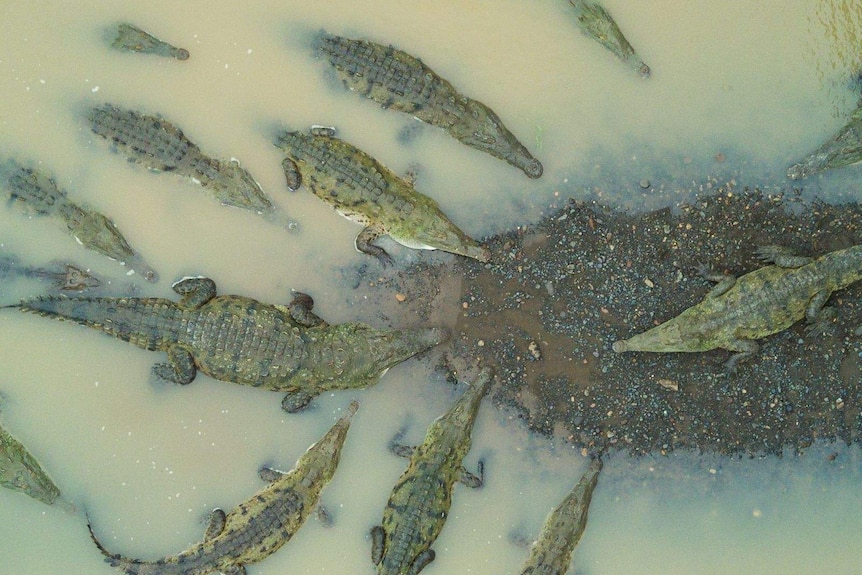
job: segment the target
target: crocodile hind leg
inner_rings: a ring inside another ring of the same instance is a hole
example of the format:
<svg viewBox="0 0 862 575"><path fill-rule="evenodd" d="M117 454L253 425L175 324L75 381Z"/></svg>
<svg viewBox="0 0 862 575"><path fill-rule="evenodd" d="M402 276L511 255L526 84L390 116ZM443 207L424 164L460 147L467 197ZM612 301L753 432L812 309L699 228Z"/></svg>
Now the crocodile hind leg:
<svg viewBox="0 0 862 575"><path fill-rule="evenodd" d="M294 291L294 297L288 307L292 319L301 325L307 327L324 327L329 324L312 312L314 301L312 297L305 293Z"/></svg>
<svg viewBox="0 0 862 575"><path fill-rule="evenodd" d="M824 305L831 295L831 291L827 290L821 290L812 297L806 309L806 317L808 324L805 329L806 334L814 337L830 335L834 330L834 325L832 321L836 316L834 308Z"/></svg>
<svg viewBox="0 0 862 575"><path fill-rule="evenodd" d="M305 408L312 399L319 394L301 390L296 391L287 393L282 400L282 409L290 413L294 413Z"/></svg>
<svg viewBox="0 0 862 575"><path fill-rule="evenodd" d="M215 297L216 293L216 286L212 279L202 277L186 277L176 282L172 285L172 289L182 297L179 305L186 309L196 309Z"/></svg>
<svg viewBox="0 0 862 575"><path fill-rule="evenodd" d="M208 541L216 537L222 533L226 524L226 514L222 509L216 508L211 512L210 520L205 532L204 540Z"/></svg>
<svg viewBox="0 0 862 575"><path fill-rule="evenodd" d="M797 268L807 264L814 260L811 257L795 255L790 249L779 245L766 245L757 248L756 254L759 259L765 262L770 262L780 267L787 268Z"/></svg>
<svg viewBox="0 0 862 575"><path fill-rule="evenodd" d="M196 367L191 353L179 346L173 345L167 349L168 362L154 365L152 369L153 375L158 379L184 385L189 383L196 377Z"/></svg>
<svg viewBox="0 0 862 575"><path fill-rule="evenodd" d="M376 257L384 267L391 266L394 262L390 255L382 248L372 243L376 239L385 234L384 230L378 226L371 226L365 228L358 234L355 240L355 246L358 251Z"/></svg>
<svg viewBox="0 0 862 575"><path fill-rule="evenodd" d="M466 470L466 468L462 466L460 470L460 476L458 480L463 484L471 488L480 488L484 483L484 462L480 460L478 464L478 475L475 475Z"/></svg>
<svg viewBox="0 0 862 575"><path fill-rule="evenodd" d="M735 339L723 348L737 352L724 364L726 373L729 375L735 373L738 363L751 358L759 351L759 346L756 341L744 339Z"/></svg>
<svg viewBox="0 0 862 575"><path fill-rule="evenodd" d="M407 572L407 575L417 575L429 564L434 560L436 555L434 549L426 549L419 554L412 562Z"/></svg>
<svg viewBox="0 0 862 575"><path fill-rule="evenodd" d="M401 440L406 432L406 428L402 428L395 435L390 442L388 448L396 456L407 458L411 458L416 448L412 446L401 443Z"/></svg>

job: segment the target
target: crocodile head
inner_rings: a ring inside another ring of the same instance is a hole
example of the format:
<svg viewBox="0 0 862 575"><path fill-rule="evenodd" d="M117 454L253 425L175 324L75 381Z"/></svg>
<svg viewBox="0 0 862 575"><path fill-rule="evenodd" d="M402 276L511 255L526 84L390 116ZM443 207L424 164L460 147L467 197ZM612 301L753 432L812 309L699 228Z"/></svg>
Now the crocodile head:
<svg viewBox="0 0 862 575"><path fill-rule="evenodd" d="M228 162L219 162L218 177L210 185L215 196L225 205L242 208L260 213L265 213L273 211L274 207L271 201L248 171L241 167L237 160L233 159Z"/></svg>
<svg viewBox="0 0 862 575"><path fill-rule="evenodd" d="M33 457L15 440L8 436L0 439L2 447L0 451L0 485L26 494L49 505L56 501L61 492L47 476Z"/></svg>
<svg viewBox="0 0 862 575"><path fill-rule="evenodd" d="M449 411L436 419L429 428L426 438L425 443L434 442L439 442L451 445L461 444L468 450L470 444L464 444L464 440L469 440L479 407L483 398L489 389L493 380L493 371L489 368L483 368L477 377Z"/></svg>
<svg viewBox="0 0 862 575"><path fill-rule="evenodd" d="M346 387L365 387L374 383L392 367L449 339L449 331L444 328L419 328L395 330L387 329L376 329L364 324L341 324L338 329L343 333L339 339L352 342L353 352L336 359L338 365L340 382Z"/></svg>
<svg viewBox="0 0 862 575"><path fill-rule="evenodd" d="M297 464L298 473L304 474L310 484L318 486L322 489L334 474L340 458L340 454L350 427L351 420L359 407L359 403L354 400L348 406L345 413L322 438L312 445L300 459Z"/></svg>
<svg viewBox="0 0 862 575"><path fill-rule="evenodd" d="M91 211L82 211L69 222L69 228L79 243L93 250L125 264L138 273L147 281L154 282L158 280L158 274L144 262L142 258L131 248L112 220L100 213Z"/></svg>
<svg viewBox="0 0 862 575"><path fill-rule="evenodd" d="M496 113L480 102L465 97L462 103L467 110L463 117L463 126L458 124L450 128L453 134L461 141L467 145L479 149L499 158L520 169L530 178L539 178L543 172L543 167L504 125Z"/></svg>
<svg viewBox="0 0 862 575"><path fill-rule="evenodd" d="M491 256L490 251L468 236L450 221L441 212L440 217L422 218L421 226L416 226L412 220L406 220L396 229L389 230L390 236L396 241L408 247L416 249L437 249L472 258L484 262L490 261Z"/></svg>

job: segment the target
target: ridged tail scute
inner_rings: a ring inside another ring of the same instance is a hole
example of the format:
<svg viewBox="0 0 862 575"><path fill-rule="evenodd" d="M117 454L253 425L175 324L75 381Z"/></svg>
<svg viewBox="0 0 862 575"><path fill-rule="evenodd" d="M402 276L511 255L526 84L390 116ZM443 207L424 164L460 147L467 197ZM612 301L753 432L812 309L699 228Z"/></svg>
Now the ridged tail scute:
<svg viewBox="0 0 862 575"><path fill-rule="evenodd" d="M130 575L141 575L152 571L144 569L150 566L141 561L127 558L109 551L104 546L96 536L93 530L89 517L87 517L87 525L91 539L105 558L105 562L112 566L120 569Z"/></svg>
<svg viewBox="0 0 862 575"><path fill-rule="evenodd" d="M64 296L42 296L24 301L16 306L22 311L79 323L150 351L164 349L168 345L177 341L178 315L182 313L171 301L155 298L72 298Z"/></svg>

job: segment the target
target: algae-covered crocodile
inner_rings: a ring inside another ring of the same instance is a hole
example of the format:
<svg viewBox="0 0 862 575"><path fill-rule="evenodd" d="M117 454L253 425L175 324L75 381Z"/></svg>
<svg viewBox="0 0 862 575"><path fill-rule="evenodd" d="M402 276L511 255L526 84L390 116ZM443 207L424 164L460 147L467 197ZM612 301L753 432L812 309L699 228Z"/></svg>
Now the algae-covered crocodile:
<svg viewBox="0 0 862 575"><path fill-rule="evenodd" d="M101 281L89 272L70 264L52 264L47 267L39 267L24 265L14 255L0 256L0 279L7 279L18 276L26 278L49 282L57 289L64 291L82 291L95 288L101 285Z"/></svg>
<svg viewBox="0 0 862 575"><path fill-rule="evenodd" d="M712 274L708 277L719 282L700 303L690 307L674 318L641 334L613 344L614 351L695 352L721 348L736 352L726 363L731 372L738 362L753 356L760 349L755 340L782 331L804 317L810 322L809 331L826 330L835 310L823 306L832 293L862 278L862 245L857 245L815 258L795 256L781 246L766 246L759 249L761 259L775 263L739 277Z"/></svg>
<svg viewBox="0 0 862 575"><path fill-rule="evenodd" d="M203 154L198 146L189 140L180 129L164 119L107 104L90 109L87 114L93 132L110 142L114 148L133 162L140 164L153 171L172 172L191 180L201 186L224 205L236 207L263 214L274 211L273 204L254 179L236 160L225 161L214 159Z"/></svg>
<svg viewBox="0 0 862 575"><path fill-rule="evenodd" d="M11 307L88 326L145 349L167 352L168 363L155 365L152 370L156 378L182 384L191 383L198 370L216 379L278 391L288 391L281 405L286 411L298 411L323 390L361 388L374 384L389 368L448 339L448 331L442 328L376 329L361 323L328 324L311 312L312 299L302 293L290 306L266 304L250 298L236 295L216 296L216 285L210 278L183 278L172 287L181 297L180 303L160 298L135 298L37 297Z"/></svg>
<svg viewBox="0 0 862 575"><path fill-rule="evenodd" d="M176 59L182 61L189 59L189 50L176 47L155 37L134 25L126 23L120 23L117 27L116 34L112 41L111 46L116 49L156 55Z"/></svg>
<svg viewBox="0 0 862 575"><path fill-rule="evenodd" d="M321 492L334 475L349 428L351 418L359 407L354 400L347 409L347 413L317 442L310 447L289 473L267 468L261 469L260 475L269 485L226 515L221 509L214 510L203 541L174 556L152 561L133 559L109 552L97 538L90 526L91 537L109 564L131 575L202 575L217 572L227 575L245 575L245 565L258 562L279 550L298 530L317 505Z"/></svg>
<svg viewBox="0 0 862 575"><path fill-rule="evenodd" d="M862 162L862 104L852 114L850 120L841 130L814 152L801 161L791 166L787 171L787 177L794 180L803 178L813 174L835 168L845 167Z"/></svg>
<svg viewBox="0 0 862 575"><path fill-rule="evenodd" d="M569 0L574 9L578 24L584 34L599 43L617 56L620 60L633 69L644 78L649 78L651 73L649 66L642 61L620 30L616 23L607 10L598 3L590 0Z"/></svg>
<svg viewBox="0 0 862 575"><path fill-rule="evenodd" d="M386 266L393 261L384 249L371 242L385 234L404 246L419 249L439 249L484 261L490 260L490 252L465 234L447 218L434 200L416 191L412 184L401 178L367 154L348 143L335 137L332 129L316 127L311 133L285 131L278 135L275 144L288 155L283 164L288 187L296 191L303 182L317 196L345 217L366 226L358 235L355 242L356 250L376 257Z"/></svg>
<svg viewBox="0 0 862 575"><path fill-rule="evenodd" d="M495 112L482 103L462 95L446 80L440 77L420 60L400 50L367 41L351 39L321 32L315 41L316 52L330 63L345 86L379 103L385 108L407 113L424 122L444 129L453 137L467 145L490 154L520 169L532 179L542 176L543 167L504 125Z"/></svg>
<svg viewBox="0 0 862 575"><path fill-rule="evenodd" d="M0 485L15 491L21 492L37 500L49 505L56 505L70 512L74 511L74 506L70 503L63 500L59 489L45 472L38 462L20 442L0 425Z"/></svg>
<svg viewBox="0 0 862 575"><path fill-rule="evenodd" d="M384 511L382 524L372 529L372 559L379 575L416 575L436 557L431 547L443 528L451 505L452 491L455 482L459 481L470 487L481 487L484 478L483 463L479 462L479 476L470 473L461 465L471 446L471 433L481 401L491 385L492 371L486 367L449 411L434 421L428 429L423 443L415 448L393 442L392 449L396 454L410 458L409 465L394 487Z"/></svg>
<svg viewBox="0 0 862 575"><path fill-rule="evenodd" d="M119 262L139 274L148 281L154 282L158 280L158 275L130 246L112 220L100 213L71 201L65 191L61 190L50 176L38 169L26 167L13 160L8 160L0 164L0 187L4 190L12 205L28 216L44 217L61 222L80 244Z"/></svg>
<svg viewBox="0 0 862 575"><path fill-rule="evenodd" d="M597 483L602 467L601 459L596 458L591 461L590 466L570 493L547 518L538 538L531 548L530 555L521 570L521 575L565 575L571 564L572 554L586 527L592 495Z"/></svg>

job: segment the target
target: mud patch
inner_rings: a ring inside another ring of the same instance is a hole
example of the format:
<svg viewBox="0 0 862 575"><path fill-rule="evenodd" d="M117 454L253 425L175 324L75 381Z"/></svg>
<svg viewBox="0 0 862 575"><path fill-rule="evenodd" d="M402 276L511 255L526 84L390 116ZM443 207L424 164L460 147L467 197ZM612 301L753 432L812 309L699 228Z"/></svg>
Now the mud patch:
<svg viewBox="0 0 862 575"><path fill-rule="evenodd" d="M448 266L421 264L381 280L371 289L365 281L358 289L362 296L391 302L386 317L435 318L451 326L456 336L447 353L450 364L464 371L474 360L496 367L499 382L493 395L496 405L516 408L532 430L561 436L592 451L621 449L638 454L688 448L717 453L777 454L788 448L801 451L818 439L854 442L860 437L860 336L853 334L862 319L860 284L836 293L829 302L838 312L832 336L816 338L804 334L804 322L762 341L758 358L742 364L735 375L725 375L722 364L730 355L722 350L696 354L614 354L610 344L665 321L700 300L712 285L697 273L698 264L709 264L713 269L741 275L761 266L754 253L759 245L780 244L812 257L862 242L860 208L856 203L837 206L802 201L798 197L723 187L714 195L686 204L641 215L630 215L597 203L573 201L538 223L486 240L494 255L491 263L483 264L460 258Z"/></svg>

